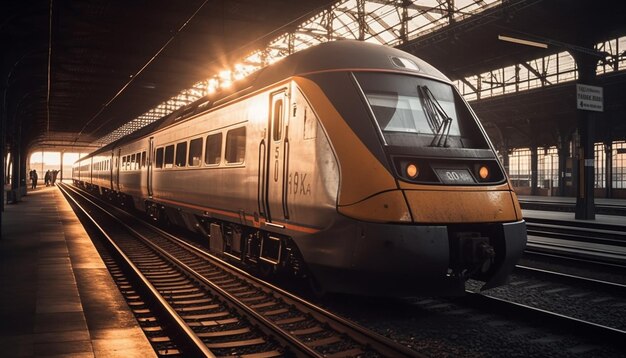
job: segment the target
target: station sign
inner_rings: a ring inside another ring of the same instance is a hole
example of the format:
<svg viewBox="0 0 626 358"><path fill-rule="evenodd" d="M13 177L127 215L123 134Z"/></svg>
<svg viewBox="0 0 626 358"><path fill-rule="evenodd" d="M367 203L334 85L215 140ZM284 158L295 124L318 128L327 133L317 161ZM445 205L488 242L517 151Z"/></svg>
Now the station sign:
<svg viewBox="0 0 626 358"><path fill-rule="evenodd" d="M576 84L577 92L577 109L586 110L592 111L603 112L603 89L602 87L586 85L582 84Z"/></svg>

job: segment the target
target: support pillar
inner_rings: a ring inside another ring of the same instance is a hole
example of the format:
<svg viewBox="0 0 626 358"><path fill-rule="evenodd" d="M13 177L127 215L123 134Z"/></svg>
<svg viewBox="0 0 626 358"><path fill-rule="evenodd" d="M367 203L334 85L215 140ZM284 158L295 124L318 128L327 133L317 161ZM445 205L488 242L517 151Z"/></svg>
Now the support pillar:
<svg viewBox="0 0 626 358"><path fill-rule="evenodd" d="M577 192L575 216L576 219L595 220L594 183L595 178L594 163L594 147L595 123L594 112L579 109L577 116L578 131L580 135L579 145L577 149L578 171L576 178L577 187ZM578 84L592 85L595 83L597 58L587 53L573 53L573 56L576 61L578 70Z"/></svg>
<svg viewBox="0 0 626 358"><path fill-rule="evenodd" d="M533 145L530 150L531 150L531 181L530 185L531 185L530 191L531 195L538 195L538 159L537 146Z"/></svg>
<svg viewBox="0 0 626 358"><path fill-rule="evenodd" d="M612 188L613 184L613 170L612 166L613 158L613 154L612 141L609 139L604 142L605 158L605 190L605 198L612 198L613 196Z"/></svg>

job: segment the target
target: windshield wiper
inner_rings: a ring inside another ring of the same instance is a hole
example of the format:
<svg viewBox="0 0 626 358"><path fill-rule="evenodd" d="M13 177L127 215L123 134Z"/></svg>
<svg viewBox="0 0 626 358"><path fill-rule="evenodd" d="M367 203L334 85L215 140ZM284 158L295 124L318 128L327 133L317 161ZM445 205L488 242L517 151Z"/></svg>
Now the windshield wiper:
<svg viewBox="0 0 626 358"><path fill-rule="evenodd" d="M435 135L429 146L436 147L446 147L452 122L452 118L448 115L434 96L427 86L417 86L417 88L421 103L427 118L427 121L432 131Z"/></svg>

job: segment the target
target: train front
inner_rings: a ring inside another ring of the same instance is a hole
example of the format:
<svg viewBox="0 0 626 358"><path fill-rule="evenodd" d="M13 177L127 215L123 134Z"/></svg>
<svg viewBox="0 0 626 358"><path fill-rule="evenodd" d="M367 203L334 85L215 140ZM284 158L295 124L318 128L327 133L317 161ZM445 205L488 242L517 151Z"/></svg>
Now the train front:
<svg viewBox="0 0 626 358"><path fill-rule="evenodd" d="M515 194L485 132L473 112L446 78L437 71L427 74L421 69L427 65L415 59L392 56L387 55L392 71L355 70L344 76L320 75L313 79L322 89L332 104L317 103L325 126L334 126L328 132L340 165L341 175L337 210L342 215L356 221L357 233L352 244L347 273L331 277L333 271L321 269L317 272L326 278L330 289L364 294L389 295L410 295L414 293L461 294L468 279L483 281L482 289L503 285L526 246L526 226ZM337 115L346 123L346 128L338 128L336 122L340 121ZM369 118L375 133L371 132L363 118ZM344 89L349 87L356 89L352 94Z"/></svg>

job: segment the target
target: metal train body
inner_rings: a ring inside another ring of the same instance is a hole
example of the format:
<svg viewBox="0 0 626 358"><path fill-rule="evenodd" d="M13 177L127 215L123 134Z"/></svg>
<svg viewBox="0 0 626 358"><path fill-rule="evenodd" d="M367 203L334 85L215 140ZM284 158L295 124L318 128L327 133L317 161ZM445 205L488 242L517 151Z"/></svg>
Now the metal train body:
<svg viewBox="0 0 626 358"><path fill-rule="evenodd" d="M468 277L486 281L486 288L502 284L526 246L526 229L515 194L479 121L445 76L420 59L396 49L354 41L325 43L295 54L256 73L237 88L213 98L207 98L77 161L73 171L74 182L150 214L157 220L165 220L206 234L210 251L219 256L267 271L284 270L312 278L323 290L361 294L403 296L419 293L460 294ZM488 170L483 180L480 170Z"/></svg>

